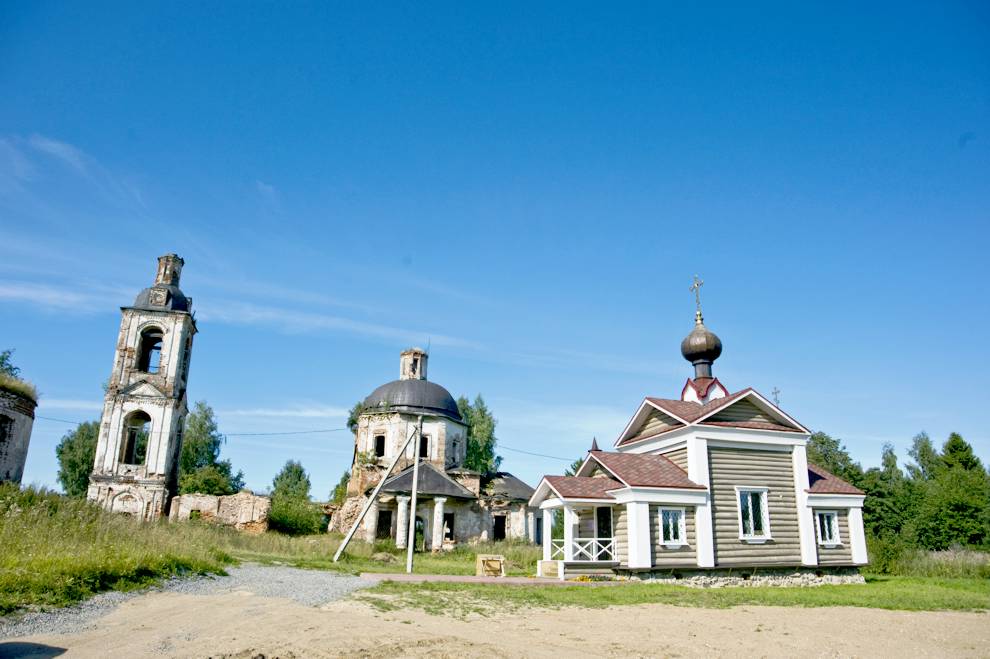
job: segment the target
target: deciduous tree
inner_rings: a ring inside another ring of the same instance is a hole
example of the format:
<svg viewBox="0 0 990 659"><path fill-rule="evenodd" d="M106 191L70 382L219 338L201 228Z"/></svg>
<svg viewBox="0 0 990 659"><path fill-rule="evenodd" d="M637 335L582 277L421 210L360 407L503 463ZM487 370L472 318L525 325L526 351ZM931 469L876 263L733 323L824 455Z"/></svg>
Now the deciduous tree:
<svg viewBox="0 0 990 659"><path fill-rule="evenodd" d="M66 433L56 447L56 454L59 467L57 478L66 495L73 497L84 497L88 491L89 478L93 468L100 425L100 421L91 421L80 424L73 430Z"/></svg>

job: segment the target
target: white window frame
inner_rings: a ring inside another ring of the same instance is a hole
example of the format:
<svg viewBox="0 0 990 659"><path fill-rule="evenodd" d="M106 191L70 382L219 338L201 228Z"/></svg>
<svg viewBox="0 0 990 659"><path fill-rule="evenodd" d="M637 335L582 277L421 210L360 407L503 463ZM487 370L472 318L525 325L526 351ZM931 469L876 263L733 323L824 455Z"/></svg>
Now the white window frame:
<svg viewBox="0 0 990 659"><path fill-rule="evenodd" d="M756 486L735 486L735 497L737 510L737 514L739 537L741 541L754 544L762 544L772 539L768 503L768 496L769 488ZM747 535L744 530L741 500L741 494L744 493L759 493L761 496L761 507L763 526L764 530L762 535Z"/></svg>
<svg viewBox="0 0 990 659"><path fill-rule="evenodd" d="M824 509L815 509L814 512L816 532L818 544L826 548L833 548L842 546L841 535L841 531L839 521L839 514L838 510ZM823 538L819 515L831 515L834 519L834 526L835 536L832 542L826 542Z"/></svg>
<svg viewBox="0 0 990 659"><path fill-rule="evenodd" d="M663 546L667 548L678 548L688 545L686 534L686 509L682 507L663 506L658 508L658 523L660 531L660 541ZM665 511L676 512L680 514L678 529L680 540L675 541L669 540L665 537L665 528L663 516Z"/></svg>

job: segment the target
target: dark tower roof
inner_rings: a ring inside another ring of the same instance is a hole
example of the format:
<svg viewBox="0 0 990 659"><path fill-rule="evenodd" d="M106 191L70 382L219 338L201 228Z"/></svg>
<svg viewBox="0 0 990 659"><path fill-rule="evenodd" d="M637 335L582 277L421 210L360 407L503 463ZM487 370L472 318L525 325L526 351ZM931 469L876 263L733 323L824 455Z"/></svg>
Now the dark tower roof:
<svg viewBox="0 0 990 659"><path fill-rule="evenodd" d="M695 327L684 339L681 344L681 352L684 358L695 366L695 378L712 378L711 364L722 354L722 344L720 338L704 326L702 313L699 309L696 313Z"/></svg>
<svg viewBox="0 0 990 659"><path fill-rule="evenodd" d="M182 267L184 263L183 259L174 253L169 253L158 258L159 264L154 285L141 291L137 296L132 308L144 310L190 312L192 304L192 299L185 296L179 288L179 281Z"/></svg>
<svg viewBox="0 0 990 659"><path fill-rule="evenodd" d="M447 417L457 421L463 420L454 399L444 387L425 380L412 379L394 380L375 389L363 402L364 412L385 408L391 411Z"/></svg>

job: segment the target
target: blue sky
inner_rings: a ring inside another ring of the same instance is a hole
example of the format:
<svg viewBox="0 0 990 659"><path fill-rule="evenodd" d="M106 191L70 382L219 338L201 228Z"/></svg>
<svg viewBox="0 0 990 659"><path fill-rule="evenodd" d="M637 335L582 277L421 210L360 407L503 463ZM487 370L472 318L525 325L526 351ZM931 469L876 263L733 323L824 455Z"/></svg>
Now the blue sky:
<svg viewBox="0 0 990 659"><path fill-rule="evenodd" d="M407 5L122 3L5 3L0 14L0 341L43 394L38 415L71 421L97 418L123 306L152 281L156 256L174 250L186 259L182 288L194 301L200 328L191 365L190 398L211 403L230 438L223 451L260 491L286 459L301 459L322 498L349 463L352 438L346 433L268 436L234 434L341 428L347 407L396 375L401 348L431 343L430 377L457 395L484 394L496 415L505 467L532 483L567 461L527 456L509 448L572 459L582 454L593 437L613 441L644 395L676 397L690 372L678 344L692 326L691 276L701 274L706 321L726 346L714 372L731 389L779 390L782 407L805 424L840 437L864 465L878 464L882 442L893 441L903 459L912 435L926 429L938 442L957 430L990 460L990 434L982 408L987 396L988 248L990 204L990 10L975 2L684 7L670 3L614 4ZM24 481L55 484L54 446L70 425L37 419Z"/></svg>

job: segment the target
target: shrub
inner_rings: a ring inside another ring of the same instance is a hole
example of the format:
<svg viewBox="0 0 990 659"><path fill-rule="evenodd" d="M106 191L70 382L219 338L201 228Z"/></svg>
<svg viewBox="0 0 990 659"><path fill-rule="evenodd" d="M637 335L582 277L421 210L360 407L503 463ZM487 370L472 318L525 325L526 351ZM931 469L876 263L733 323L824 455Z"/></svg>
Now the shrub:
<svg viewBox="0 0 990 659"><path fill-rule="evenodd" d="M0 373L0 390L10 392L30 399L36 402L38 398L38 394L34 385L26 381L4 373Z"/></svg>
<svg viewBox="0 0 990 659"><path fill-rule="evenodd" d="M269 528L274 531L290 535L302 535L319 533L324 521L323 511L316 505L305 499L286 497L272 497L272 504L269 514Z"/></svg>

